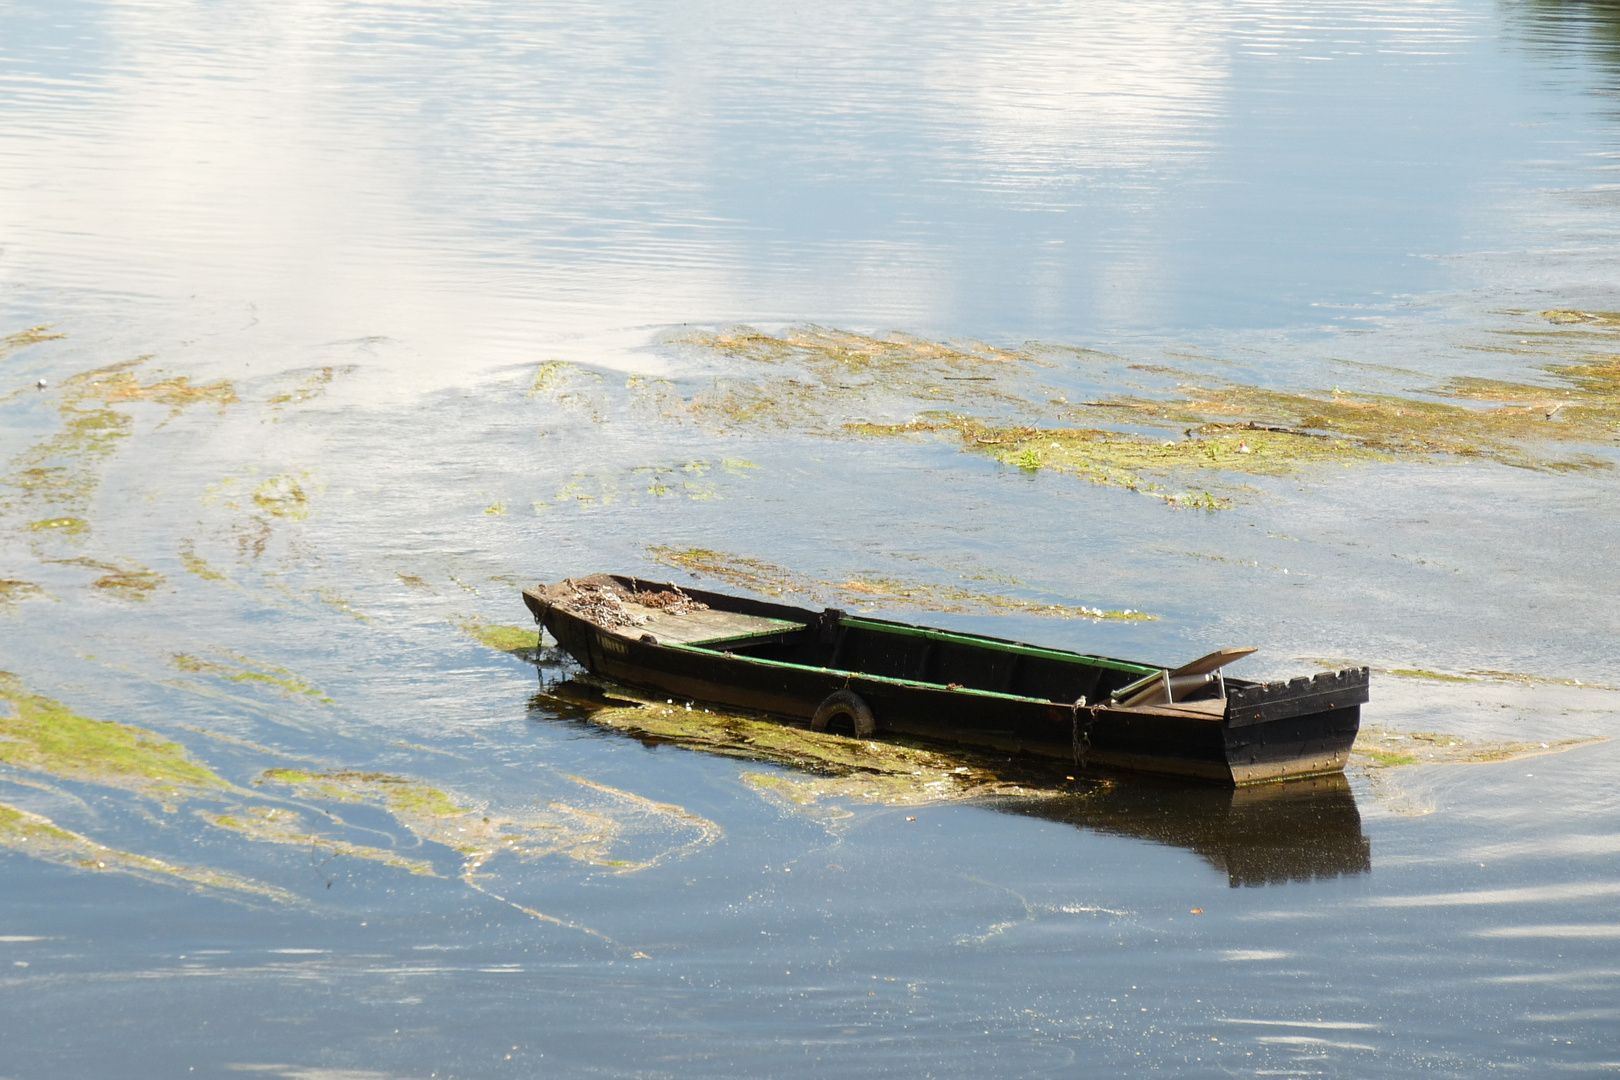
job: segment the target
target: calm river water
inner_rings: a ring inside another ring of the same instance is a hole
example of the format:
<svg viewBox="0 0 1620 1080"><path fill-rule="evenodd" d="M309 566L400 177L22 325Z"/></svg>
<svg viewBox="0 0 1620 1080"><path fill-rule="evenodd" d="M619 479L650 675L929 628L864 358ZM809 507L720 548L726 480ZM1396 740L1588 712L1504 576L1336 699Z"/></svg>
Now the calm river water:
<svg viewBox="0 0 1620 1080"><path fill-rule="evenodd" d="M0 741L0 1077L1106 1077L1134 1068L1185 1076L1540 1076L1620 1072L1620 746L1620 643L1620 429L1579 444L1580 468L1526 467L1504 455L1409 455L1245 478L1223 510L1180 509L1122 486L998 462L943 439L853 439L797 398L769 424L664 409L760 370L707 335L742 324L1038 349L1044 401L1171 393L1176 382L1443 403L1434 387L1523 382L1570 394L1545 366L1612 359L1620 287L1620 9L1601 3L1209 0L893 4L72 0L0 0L0 338L0 580L0 726L49 707L151 733L116 752L192 761L200 780L104 767L114 750ZM1236 674L1273 678L1350 660L1376 669L1364 723L1393 750L1357 755L1345 784L1271 796L1126 781L1023 802L808 791L809 773L629 737L535 692L571 672L561 655L499 651L489 627L526 625L519 587L605 569L726 588L670 564L693 551L844 595L877 589L868 611L1122 657L1177 662L1225 644L1262 647ZM900 422L882 379L840 388L839 416ZM1155 620L1043 618L1037 602L1153 613Z"/></svg>

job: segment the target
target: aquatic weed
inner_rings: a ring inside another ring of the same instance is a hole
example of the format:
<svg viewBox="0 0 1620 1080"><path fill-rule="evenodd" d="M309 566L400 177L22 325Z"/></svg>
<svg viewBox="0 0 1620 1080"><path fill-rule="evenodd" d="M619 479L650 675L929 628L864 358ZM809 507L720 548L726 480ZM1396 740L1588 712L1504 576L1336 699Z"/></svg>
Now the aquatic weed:
<svg viewBox="0 0 1620 1080"><path fill-rule="evenodd" d="M232 652L223 652L224 660L213 660L184 653L172 653L171 663L179 670L189 674L209 676L240 685L252 685L266 687L291 700L312 699L323 704L332 704L332 699L319 689L287 669L256 661Z"/></svg>
<svg viewBox="0 0 1620 1080"><path fill-rule="evenodd" d="M784 765L805 774L798 777L746 772L743 781L762 793L773 793L804 807L832 797L901 804L1001 797L1043 797L1067 790L1057 776L1062 770L977 753L965 748L938 749L907 739L868 740L815 731L767 718L650 699L628 688L610 686L611 699L639 701L640 705L592 706L584 711L585 722L610 728L642 740L721 756ZM533 708L551 708L555 700L543 693L534 699Z"/></svg>
<svg viewBox="0 0 1620 1080"><path fill-rule="evenodd" d="M12 704L11 716L0 715L0 763L57 777L129 789L156 797L171 798L179 793L228 788L228 784L206 766L194 760L183 747L143 728L78 715L58 701L26 691L19 676L0 671L0 698Z"/></svg>
<svg viewBox="0 0 1620 1080"><path fill-rule="evenodd" d="M180 882L200 889L221 891L228 894L254 896L287 904L296 903L298 898L288 891L226 871L204 867L176 865L159 859L111 847L59 826L44 816L0 803L0 845L44 861L83 870L132 874L146 880L169 884Z"/></svg>
<svg viewBox="0 0 1620 1080"><path fill-rule="evenodd" d="M266 402L274 410L289 404L302 404L316 399L325 394L337 376L349 374L356 370L355 365L346 365L340 368L327 366L305 376L298 384L287 390L269 397Z"/></svg>
<svg viewBox="0 0 1620 1080"><path fill-rule="evenodd" d="M18 579L0 578L0 606L11 604L23 599L44 595L44 590L36 584L23 580Z"/></svg>
<svg viewBox="0 0 1620 1080"><path fill-rule="evenodd" d="M48 324L41 324L0 337L0 359L13 352L42 342L64 338L66 334L50 332L55 328Z"/></svg>
<svg viewBox="0 0 1620 1080"><path fill-rule="evenodd" d="M162 574L139 565L125 566L85 557L53 558L44 561L52 564L76 566L102 572L90 582L91 587L124 600L140 602L145 601L167 581Z"/></svg>
<svg viewBox="0 0 1620 1080"><path fill-rule="evenodd" d="M134 371L149 358L144 357L75 374L64 380L55 391L62 424L60 430L40 440L12 460L13 471L0 481L21 492L23 502L65 511L83 511L100 484L99 466L134 429L133 417L113 406L138 402L150 402L169 406L171 420L186 408L199 404L214 404L222 411L237 400L234 387L228 380L194 385L187 376L160 378L144 383ZM71 513L56 513L55 518L77 517Z"/></svg>
<svg viewBox="0 0 1620 1080"><path fill-rule="evenodd" d="M1452 379L1424 397L1271 388L1158 365L1130 364L1128 368L1175 379L1176 387L1161 397L1123 395L1080 403L1052 396L1032 381L1060 350L951 346L894 335L883 338L807 326L772 335L746 328L673 337L673 345L751 362L757 371L736 367L685 403L685 415L725 430L776 428L849 437L904 437L930 432L958 437L964 446L1026 471L1056 471L1161 499L1172 506L1220 510L1251 489L1232 485L1175 489L1200 472L1280 477L1326 468L1443 456L1474 457L1545 471L1609 468L1612 462L1595 454L1549 448L1561 442L1612 442L1620 432L1620 361L1609 355L1546 368L1567 390L1473 379ZM1577 323L1588 338L1611 330L1606 314L1551 312L1554 322ZM1443 400L1448 397L1498 402L1489 408ZM874 419L874 410L911 415L901 419Z"/></svg>
<svg viewBox="0 0 1620 1080"><path fill-rule="evenodd" d="M1469 740L1458 736L1433 732L1403 732L1364 724L1354 744L1352 762L1366 768L1395 768L1419 764L1479 764L1498 763L1563 752L1608 741L1604 736L1588 736L1546 741L1509 741Z"/></svg>
<svg viewBox="0 0 1620 1080"><path fill-rule="evenodd" d="M540 638L538 631L517 626L492 624L473 619L459 621L458 626L482 645L495 650L529 658L539 646Z"/></svg>
<svg viewBox="0 0 1620 1080"><path fill-rule="evenodd" d="M354 858L362 859L406 870L414 875L435 876L432 863L424 859L409 858L389 849L357 844L306 830L301 813L285 807L275 806L247 805L228 813L201 813L202 819L212 826L239 834L253 841L289 845Z"/></svg>

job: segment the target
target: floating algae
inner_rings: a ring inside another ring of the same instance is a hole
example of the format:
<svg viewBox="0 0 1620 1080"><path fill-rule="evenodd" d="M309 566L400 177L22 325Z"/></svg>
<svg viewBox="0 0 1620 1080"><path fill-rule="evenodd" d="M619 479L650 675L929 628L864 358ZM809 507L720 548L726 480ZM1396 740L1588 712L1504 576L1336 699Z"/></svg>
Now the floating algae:
<svg viewBox="0 0 1620 1080"><path fill-rule="evenodd" d="M836 434L840 426L839 413L884 408L905 413L921 408L1000 404L1006 409L1025 410L1039 397L1033 386L1020 386L1047 364L1032 353L1000 349L980 343L949 345L893 333L881 338L807 325L772 336L744 326L717 333L688 333L669 338L672 345L747 361L758 370L760 378L718 380L679 407L679 414L720 430L755 428L796 429ZM676 411L671 403L662 410L668 416Z"/></svg>
<svg viewBox="0 0 1620 1080"><path fill-rule="evenodd" d="M48 862L82 869L129 873L147 880L170 884L178 880L202 889L249 895L294 904L298 898L286 890L220 870L177 865L158 859L112 848L58 826L47 818L0 802L0 845Z"/></svg>
<svg viewBox="0 0 1620 1080"><path fill-rule="evenodd" d="M313 500L320 488L311 481L310 473L279 473L257 482L250 491L245 485L252 483L255 470L250 469L242 476L227 475L208 487L201 499L201 504L206 507L220 506L234 514L230 523L221 529L221 534L234 540L238 561L245 566L264 557L281 524L304 521L311 512Z"/></svg>
<svg viewBox="0 0 1620 1080"><path fill-rule="evenodd" d="M235 832L255 841L311 848L338 855L364 859L407 870L412 874L434 876L432 863L423 859L413 859L387 849L352 843L304 831L302 814L285 807L251 805L240 808L232 813L202 813L203 819L213 826Z"/></svg>
<svg viewBox="0 0 1620 1080"><path fill-rule="evenodd" d="M1289 476L1311 466L1385 460L1388 455L1342 441L1326 440L1304 434L1244 426L1232 432L1174 439L1092 428L991 427L971 418L957 417L893 425L851 424L846 429L851 435L877 437L940 434L959 440L963 447L1029 472L1045 470L1074 475L1098 485L1122 488L1163 500L1171 506L1210 510L1228 508L1233 502L1206 489L1222 483L1215 475L1205 475L1205 488L1178 491L1165 487L1161 480L1185 485L1188 473L1238 473L1257 476ZM1224 483L1229 493L1249 493L1255 489Z"/></svg>
<svg viewBox="0 0 1620 1080"><path fill-rule="evenodd" d="M532 657L540 645L540 636L537 631L517 626L486 623L478 620L469 619L457 623L463 631L486 647L528 659Z"/></svg>
<svg viewBox="0 0 1620 1080"><path fill-rule="evenodd" d="M11 703L10 715L0 715L0 762L15 768L122 789L168 801L182 795L229 789L229 785L211 770L192 759L183 747L142 728L78 716L61 703L25 690L18 676L0 671L0 700Z"/></svg>
<svg viewBox="0 0 1620 1080"><path fill-rule="evenodd" d="M253 492L251 498L256 507L274 517L300 521L308 516L309 497L300 483L300 479L307 479L307 473L298 478L288 474L278 474L262 482Z"/></svg>
<svg viewBox="0 0 1620 1080"><path fill-rule="evenodd" d="M235 653L224 652L225 660L213 660L179 652L172 655L171 662L176 668L189 674L204 675L240 685L263 686L290 700L312 699L323 704L331 704L333 700L317 687L313 686L287 669L255 661Z"/></svg>
<svg viewBox="0 0 1620 1080"><path fill-rule="evenodd" d="M1605 737L1593 736L1534 742L1469 740L1456 736L1431 732L1399 732L1373 725L1363 725L1352 749L1351 763L1366 769L1380 769L1422 764L1478 764L1503 762L1564 752L1581 747L1608 741Z"/></svg>
<svg viewBox="0 0 1620 1080"><path fill-rule="evenodd" d="M194 541L186 539L179 544L178 553L182 566L188 573L206 580L217 581L226 580L225 575L215 569L204 559L196 554Z"/></svg>
<svg viewBox="0 0 1620 1080"><path fill-rule="evenodd" d="M471 814L473 810L458 805L445 793L412 779L384 773L346 770L324 772L277 768L265 771L257 782L268 781L293 787L303 796L343 802L378 802L392 812L433 818Z"/></svg>
<svg viewBox="0 0 1620 1080"><path fill-rule="evenodd" d="M587 795L582 806L555 801L538 810L504 814L461 804L447 793L410 778L383 773L342 770L319 772L272 768L256 782L288 786L302 797L344 803L366 803L385 809L420 839L453 848L465 858L462 876L467 879L492 858L503 853L528 860L558 854L617 873L637 871L689 853L714 842L720 834L718 826L677 806L656 802L578 777L568 777ZM639 858L616 857L615 847L649 839L658 847L656 854Z"/></svg>
<svg viewBox="0 0 1620 1080"><path fill-rule="evenodd" d="M21 600L45 595L44 590L36 584L27 581L16 579L0 578L0 606L8 605Z"/></svg>
<svg viewBox="0 0 1620 1080"><path fill-rule="evenodd" d="M11 706L0 713L0 763L13 768L126 791L172 803L187 797L214 797L234 789L205 765L193 760L184 748L142 728L78 716L61 703L25 690L17 676L0 671L0 701ZM56 826L45 818L0 803L0 843L47 861L86 868L120 870L156 880L178 879L198 886L250 893L286 902L295 899L290 893L222 871L174 865L164 861L111 848Z"/></svg>
<svg viewBox="0 0 1620 1080"><path fill-rule="evenodd" d="M1556 309L1540 312L1541 317L1557 325L1581 324L1605 327L1620 327L1620 313L1612 312L1598 312L1590 313L1572 309Z"/></svg>
<svg viewBox="0 0 1620 1080"><path fill-rule="evenodd" d="M341 368L325 367L306 376L292 388L269 397L266 402L277 412L280 407L290 404L302 404L320 397L325 394L337 374L351 374L356 369L354 365L348 365Z"/></svg>
<svg viewBox="0 0 1620 1080"><path fill-rule="evenodd" d="M23 504L43 508L81 512L86 509L100 482L97 466L116 448L117 440L127 437L133 428L133 419L111 407L86 411L64 401L61 407L63 429L40 441L13 460L18 469L4 478L6 484L21 491Z"/></svg>
<svg viewBox="0 0 1620 1080"><path fill-rule="evenodd" d="M650 496L656 499L688 499L692 501L708 501L722 498L718 475L710 477L715 472L731 477L747 477L759 470L760 466L744 460L727 458L718 461L694 459L674 463L636 466L607 475L580 470L547 498L533 500L531 504L536 513L562 506L587 507L625 502L633 505L643 501L642 496Z"/></svg>
<svg viewBox="0 0 1620 1080"><path fill-rule="evenodd" d="M50 559L45 561L55 564L78 566L102 572L90 583L92 587L125 600L144 601L165 582L163 575L138 565L128 567L84 557L63 559Z"/></svg>
<svg viewBox="0 0 1620 1080"><path fill-rule="evenodd" d="M852 577L840 582L816 580L756 559L697 548L681 550L664 547L648 548L653 561L684 570L695 577L712 576L730 584L771 596L799 595L817 603L836 602L859 606L901 606L936 612L1009 612L1058 618L1082 618L1131 621L1152 620L1158 617L1134 610L1106 610L1094 607L1044 603L977 591L959 586L927 585L880 577Z"/></svg>
<svg viewBox="0 0 1620 1080"><path fill-rule="evenodd" d="M126 402L147 401L170 406L172 417L193 404L215 404L221 409L238 401L233 385L225 380L200 385L192 384L188 376L178 376L143 384L133 370L149 358L144 357L77 374L61 383L61 392L66 399L77 401L97 400L109 405Z"/></svg>
<svg viewBox="0 0 1620 1080"><path fill-rule="evenodd" d="M1586 415L1572 415L1565 423L1551 423L1541 404L1480 408L1392 395L1295 392L1213 381L1210 387L1192 388L1189 396L1169 400L1123 399L1107 405L1130 408L1133 423L1190 424L1193 435L1279 429L1304 436L1319 435L1338 442L1330 452L1341 460L1374 460L1369 454L1416 456L1448 455L1484 458L1519 467L1553 471L1610 467L1606 460L1589 454L1549 453L1543 445L1550 442L1609 442L1613 433L1608 421L1595 423ZM1461 387L1456 383L1435 392L1460 396Z"/></svg>
<svg viewBox="0 0 1620 1080"><path fill-rule="evenodd" d="M24 527L28 532L56 532L62 535L77 537L88 533L91 527L85 519L77 517L57 517L28 522Z"/></svg>
<svg viewBox="0 0 1620 1080"><path fill-rule="evenodd" d="M1472 682L1476 680L1467 676L1433 671L1425 669L1388 669L1387 674L1408 678L1416 678L1446 682Z"/></svg>
<svg viewBox="0 0 1620 1080"><path fill-rule="evenodd" d="M1219 510L1253 489L1225 482L1226 491L1207 490L1222 474L1272 477L1407 457L1467 456L1552 471L1611 467L1604 457L1557 448L1561 442L1613 443L1620 431L1620 361L1611 355L1544 369L1568 386L1563 389L1459 378L1434 388L1426 397L1266 388L1156 365L1130 364L1127 368L1173 379L1175 386L1160 397L1126 395L1074 404L1031 381L1062 352L1045 346L1016 350L942 345L894 335L886 340L808 326L773 336L749 329L671 338L674 345L753 362L760 372L732 371L676 408L665 400L660 412L694 418L723 430L776 429L870 438L942 434L1011 466L1068 473L1098 484L1140 492L1174 505ZM1577 313L1583 326L1609 327L1604 317ZM1500 402L1494 407L1458 404L1445 398Z"/></svg>
<svg viewBox="0 0 1620 1080"><path fill-rule="evenodd" d="M981 755L955 747L947 752L903 740L870 741L815 731L772 720L656 701L615 685L603 707L600 694L582 711L578 703L592 701L562 686L560 696L542 692L532 701L533 708L556 709L559 704L585 721L655 744L666 744L717 755L788 766L810 775L795 778L748 772L744 779L757 790L804 807L828 798L849 798L895 805L1000 797L1040 797L1065 791L1053 771L1062 767L1009 761L1005 756Z"/></svg>
<svg viewBox="0 0 1620 1080"><path fill-rule="evenodd" d="M10 703L0 715L0 764L61 779L84 782L158 799L171 806L185 799L227 797L241 792L207 767L191 758L184 748L138 727L77 716L60 703L25 691L15 676L0 672L0 703ZM290 894L218 871L174 866L156 859L113 850L57 827L44 819L0 805L0 842L49 860L81 865L90 852L107 867L152 875L164 874L202 885L253 892L279 899L292 899ZM312 846L421 873L432 873L429 863L387 850L315 835L302 827L301 814L285 808L250 805L198 812L202 821L257 841ZM470 815L441 793L410 781L392 782L382 802L408 825L437 817ZM317 796L340 801L365 798L347 778L361 775L371 787L396 779L373 774L333 774L314 782ZM305 774L280 769L281 775L302 781L311 779Z"/></svg>
<svg viewBox="0 0 1620 1080"><path fill-rule="evenodd" d="M1527 686L1555 686L1600 691L1620 691L1620 686L1588 682L1571 678L1562 678L1487 669L1470 669L1454 672L1448 672L1419 668L1375 668L1371 671L1401 678L1450 683L1503 683ZM1355 664L1352 660L1314 657L1300 657L1325 669L1334 670Z"/></svg>
<svg viewBox="0 0 1620 1080"><path fill-rule="evenodd" d="M38 325L0 337L0 359L17 350L46 341L64 338L65 334L51 332L53 328L48 325Z"/></svg>
<svg viewBox="0 0 1620 1080"><path fill-rule="evenodd" d="M566 408L583 412L594 422L603 423L607 420L608 404L602 386L602 375L563 361L548 361L540 365L528 391L531 397L548 399Z"/></svg>
<svg viewBox="0 0 1620 1080"><path fill-rule="evenodd" d="M86 509L100 482L98 466L134 428L133 418L113 406L141 401L169 406L171 419L193 404L215 404L222 410L237 400L233 385L227 381L196 385L183 375L143 382L134 371L146 357L79 373L63 381L56 391L63 426L13 459L14 471L0 481L20 492L23 504L56 510L55 518L75 517Z"/></svg>

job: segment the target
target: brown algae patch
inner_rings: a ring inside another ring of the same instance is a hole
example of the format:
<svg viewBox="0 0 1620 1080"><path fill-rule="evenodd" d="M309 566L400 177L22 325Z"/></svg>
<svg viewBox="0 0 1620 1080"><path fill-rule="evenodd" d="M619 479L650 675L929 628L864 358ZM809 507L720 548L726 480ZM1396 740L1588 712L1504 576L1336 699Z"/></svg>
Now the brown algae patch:
<svg viewBox="0 0 1620 1080"><path fill-rule="evenodd" d="M0 762L15 768L127 790L166 800L182 795L227 789L229 785L207 767L192 759L183 747L143 728L78 716L61 703L27 691L16 675L0 672L0 701L10 702L9 715L0 714Z"/></svg>
<svg viewBox="0 0 1620 1080"><path fill-rule="evenodd" d="M1457 736L1431 732L1399 732L1372 725L1363 725L1353 746L1351 763L1367 769L1380 769L1422 764L1478 764L1512 761L1530 757L1559 753L1610 740L1597 736L1533 742L1467 740Z"/></svg>
<svg viewBox="0 0 1620 1080"><path fill-rule="evenodd" d="M202 814L203 819L213 826L238 833L254 841L305 847L337 855L359 858L407 870L412 874L434 876L433 865L428 860L410 858L388 849L354 844L305 831L301 814L285 807L249 805L230 813Z"/></svg>
<svg viewBox="0 0 1620 1080"><path fill-rule="evenodd" d="M186 375L142 383L133 370L148 359L144 357L85 372L71 377L60 384L64 397L77 401L96 400L109 405L126 402L149 401L168 406L174 414L194 404L213 404L222 409L238 401L233 384L225 380L207 384L193 384Z"/></svg>
<svg viewBox="0 0 1620 1080"><path fill-rule="evenodd" d="M298 898L288 891L221 870L177 865L158 859L112 848L58 826L47 818L0 802L0 845L44 861L87 870L123 872L161 883L185 882L202 889L255 896L284 903L296 903Z"/></svg>
<svg viewBox="0 0 1620 1080"><path fill-rule="evenodd" d="M226 576L212 567L208 562L196 553L194 541L186 539L181 541L178 550L178 555L182 565L186 572L205 580L218 581L226 580Z"/></svg>
<svg viewBox="0 0 1620 1080"><path fill-rule="evenodd" d="M1415 678L1446 682L1469 682L1480 681L1465 675L1460 675L1434 671L1425 669L1388 669L1386 673L1392 675L1407 678Z"/></svg>
<svg viewBox="0 0 1620 1080"><path fill-rule="evenodd" d="M50 559L45 561L53 564L77 566L100 572L90 583L91 587L120 599L131 601L144 601L166 582L160 573L138 565L124 566L85 557L65 559Z"/></svg>
<svg viewBox="0 0 1620 1080"><path fill-rule="evenodd" d="M617 873L637 871L713 843L721 834L718 826L677 806L659 803L578 777L569 777L583 793L579 803L552 802L535 810L503 815L463 804L449 794L413 779L382 773L342 770L321 772L277 769L266 771L257 782L286 785L305 798L366 803L384 808L420 839L453 848L464 856L463 876L469 879L490 859L502 853L528 859L560 855ZM624 857L617 849L627 845L655 849Z"/></svg>
<svg viewBox="0 0 1620 1080"><path fill-rule="evenodd" d="M324 367L306 376L288 390L273 395L267 399L267 403L275 410L290 404L300 404L317 399L325 394L337 375L351 373L356 369L354 365L347 365L341 368Z"/></svg>
<svg viewBox="0 0 1620 1080"><path fill-rule="evenodd" d="M699 548L679 549L652 546L648 552L655 562L686 571L695 577L714 577L733 585L771 596L799 595L817 603L836 602L870 609L877 605L909 607L929 611L951 613L982 612L1008 612L1059 618L1136 621L1157 619L1154 615L1132 610L1106 610L1094 607L1045 603L977 591L962 586L922 584L878 576L854 576L839 582L813 579L759 560Z"/></svg>
<svg viewBox="0 0 1620 1080"><path fill-rule="evenodd" d="M539 647L540 635L536 630L510 625L495 624L469 619L457 623L462 630L485 647L529 659Z"/></svg>
<svg viewBox="0 0 1620 1080"><path fill-rule="evenodd" d="M18 579L0 578L0 607L21 601L45 595L43 589L34 583Z"/></svg>
<svg viewBox="0 0 1620 1080"><path fill-rule="evenodd" d="M322 691L287 669L252 660L238 654L226 652L222 654L226 660L213 660L189 654L174 653L170 662L178 669L189 674L202 675L241 685L257 686L267 688L290 700L312 699L323 704L332 704L332 699Z"/></svg>
<svg viewBox="0 0 1620 1080"><path fill-rule="evenodd" d="M1557 325L1567 325L1578 324L1608 327L1620 327L1620 312L1587 312L1571 309L1555 309L1541 312L1541 317Z"/></svg>
<svg viewBox="0 0 1620 1080"><path fill-rule="evenodd" d="M310 500L299 479L307 479L307 473L302 477L295 477L289 474L278 474L262 482L251 495L252 502L260 510L274 517L292 520L302 520L308 516Z"/></svg>
<svg viewBox="0 0 1620 1080"><path fill-rule="evenodd" d="M52 333L53 327L49 325L38 325L0 337L0 359L20 349L47 341L61 339L67 335L60 333Z"/></svg>
<svg viewBox="0 0 1620 1080"><path fill-rule="evenodd" d="M720 380L678 406L679 414L720 430L763 427L837 433L842 413L867 413L872 407L901 412L999 403L1004 410L1026 408L1039 396L1033 387L1018 387L1046 365L1033 353L1001 349L980 343L942 344L899 334L876 337L816 326L803 326L775 336L748 327L673 336L668 343L746 362L758 377ZM661 402L665 415L676 413L675 402Z"/></svg>

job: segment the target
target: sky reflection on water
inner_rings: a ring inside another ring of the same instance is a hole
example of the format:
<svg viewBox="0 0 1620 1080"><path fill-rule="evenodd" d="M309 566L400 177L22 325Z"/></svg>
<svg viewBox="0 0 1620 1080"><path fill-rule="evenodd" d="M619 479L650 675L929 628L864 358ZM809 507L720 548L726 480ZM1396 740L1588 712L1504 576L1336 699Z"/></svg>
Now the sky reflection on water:
<svg viewBox="0 0 1620 1080"><path fill-rule="evenodd" d="M1267 345L1371 320L1400 322L1403 350L1428 348L1446 325L1543 288L1593 288L1613 279L1613 213L1577 204L1600 193L1615 146L1603 102L1582 93L1605 78L1598 22L1560 7L1184 4L1145 20L1126 3L1055 9L1014 5L868 13L773 4L601 12L585 7L328 5L209 8L112 4L8 8L8 137L0 150L7 281L49 312L100 313L138 296L149 321L160 297L171 342L191 340L198 320L266 324L254 341L320 342L382 335L392 372L482 371L576 339L680 322L804 320L992 337Z"/></svg>

